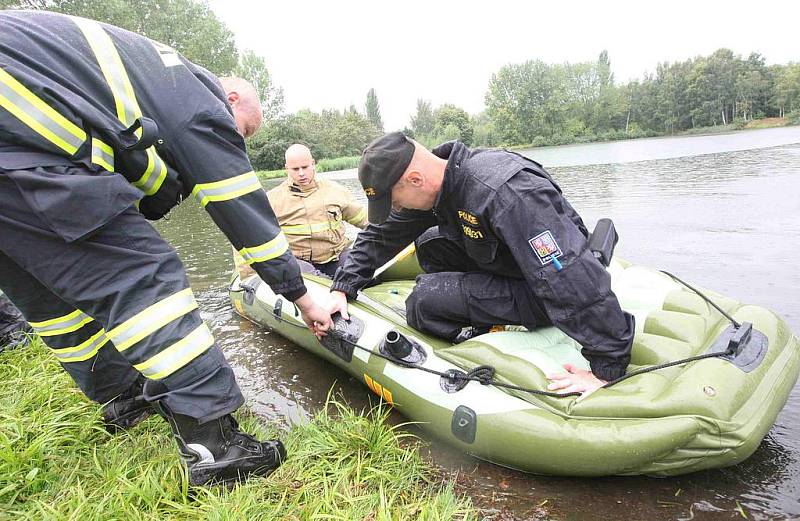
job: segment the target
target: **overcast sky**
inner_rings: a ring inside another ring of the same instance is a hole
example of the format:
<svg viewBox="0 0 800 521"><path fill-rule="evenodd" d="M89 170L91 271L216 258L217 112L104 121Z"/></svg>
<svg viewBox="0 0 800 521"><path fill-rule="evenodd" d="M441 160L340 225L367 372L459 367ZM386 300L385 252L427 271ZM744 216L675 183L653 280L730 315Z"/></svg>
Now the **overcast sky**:
<svg viewBox="0 0 800 521"><path fill-rule="evenodd" d="M552 0L547 2L495 0L481 2L428 0L372 1L302 1L210 0L209 5L234 33L239 49L250 49L264 57L275 82L284 89L287 112L303 109L344 108L354 104L363 112L367 90L375 87L387 131L408 126L418 98L430 100L434 106L451 102L473 114L482 110L489 80L503 65L537 58L549 63L595 61L601 50L607 48L616 82L626 82L654 70L658 62L682 60L726 47L745 57L754 50L765 56L768 64L800 61L800 0L705 1L693 0L585 1Z"/></svg>

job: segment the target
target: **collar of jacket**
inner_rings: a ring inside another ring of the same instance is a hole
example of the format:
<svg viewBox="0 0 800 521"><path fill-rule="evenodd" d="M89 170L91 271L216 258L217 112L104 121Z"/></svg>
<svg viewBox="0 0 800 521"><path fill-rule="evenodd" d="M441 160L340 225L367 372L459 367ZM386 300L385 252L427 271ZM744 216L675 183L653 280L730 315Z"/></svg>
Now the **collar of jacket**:
<svg viewBox="0 0 800 521"><path fill-rule="evenodd" d="M315 178L310 185L306 188L301 187L295 184L290 178L285 181L288 190L291 195L301 197L307 197L319 189L319 184Z"/></svg>
<svg viewBox="0 0 800 521"><path fill-rule="evenodd" d="M434 148L430 151L436 156L447 160L443 181L436 199L433 209L434 213L442 214L446 208L447 195L456 187L457 183L460 179L460 164L470 155L470 151L461 141L449 141Z"/></svg>

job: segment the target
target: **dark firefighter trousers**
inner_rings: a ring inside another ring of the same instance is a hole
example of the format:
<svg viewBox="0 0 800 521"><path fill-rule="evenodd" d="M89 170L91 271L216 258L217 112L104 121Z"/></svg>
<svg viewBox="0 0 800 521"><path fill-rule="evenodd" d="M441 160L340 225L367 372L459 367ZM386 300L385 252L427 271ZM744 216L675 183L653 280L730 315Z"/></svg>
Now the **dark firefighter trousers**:
<svg viewBox="0 0 800 521"><path fill-rule="evenodd" d="M188 285L183 266L175 251L133 206L127 209L93 232L73 242L66 242L30 208L14 182L0 169L0 287L19 309L87 397L101 403L109 401L129 388L140 372L148 377L144 393L147 401L162 400L174 412L194 417L202 423L235 411L244 401L231 368L201 318ZM125 338L124 350L115 345L111 338Z"/></svg>
<svg viewBox="0 0 800 521"><path fill-rule="evenodd" d="M528 330L552 324L536 300L525 280L493 274L480 269L458 242L449 239L440 233L437 226L426 231L415 241L417 258L425 274L418 275L414 289L406 301L407 323L413 327L443 338L454 339L464 327L491 327L497 325L524 325Z"/></svg>

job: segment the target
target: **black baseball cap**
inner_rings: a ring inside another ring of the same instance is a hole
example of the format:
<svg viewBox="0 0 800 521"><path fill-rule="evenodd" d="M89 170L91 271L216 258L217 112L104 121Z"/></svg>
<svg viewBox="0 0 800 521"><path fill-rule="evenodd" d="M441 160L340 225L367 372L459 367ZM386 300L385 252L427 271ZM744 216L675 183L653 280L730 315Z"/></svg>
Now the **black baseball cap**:
<svg viewBox="0 0 800 521"><path fill-rule="evenodd" d="M415 144L401 132L392 132L375 139L367 146L362 155L358 169L358 177L368 199L368 221L373 224L382 224L388 217L392 208L391 194L392 188L402 176L410 163L415 150Z"/></svg>

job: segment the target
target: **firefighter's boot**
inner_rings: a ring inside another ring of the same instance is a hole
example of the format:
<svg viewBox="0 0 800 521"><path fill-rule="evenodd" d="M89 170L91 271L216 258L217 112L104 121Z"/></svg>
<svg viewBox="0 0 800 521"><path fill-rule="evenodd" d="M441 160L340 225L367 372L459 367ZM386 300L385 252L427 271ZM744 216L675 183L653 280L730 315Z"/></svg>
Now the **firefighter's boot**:
<svg viewBox="0 0 800 521"><path fill-rule="evenodd" d="M128 390L104 405L102 413L105 427L110 433L114 433L131 428L147 418L154 412L152 405L144 399L143 390L145 379L141 374Z"/></svg>
<svg viewBox="0 0 800 521"><path fill-rule="evenodd" d="M200 424L195 418L171 412L163 403L159 403L158 408L160 413L170 424L182 458L188 467L190 484L195 485L218 484L229 484L243 480L252 475L259 476L267 476L280 466L286 458L286 450L279 440L258 441L254 437L239 430L238 424L231 414Z"/></svg>

